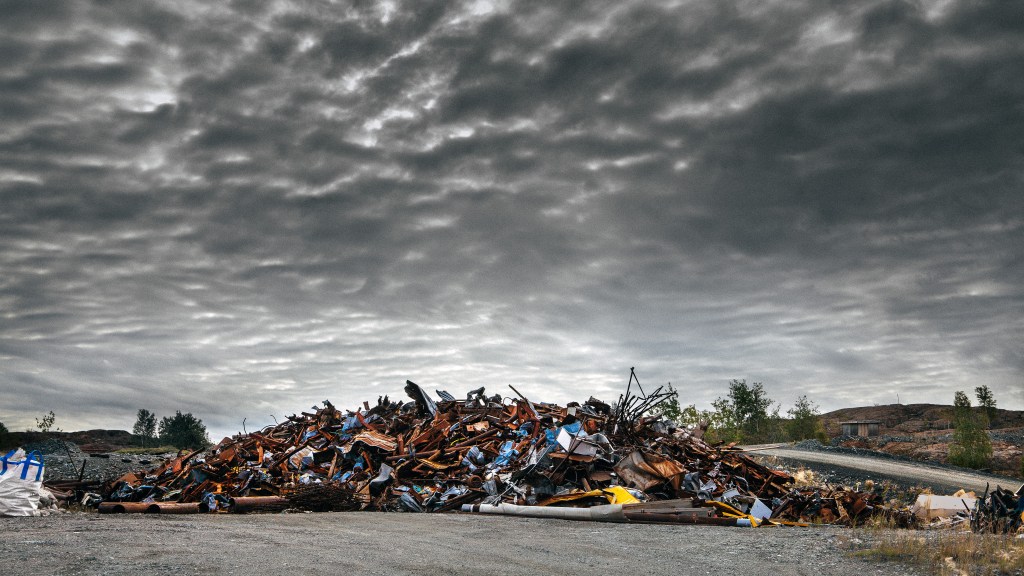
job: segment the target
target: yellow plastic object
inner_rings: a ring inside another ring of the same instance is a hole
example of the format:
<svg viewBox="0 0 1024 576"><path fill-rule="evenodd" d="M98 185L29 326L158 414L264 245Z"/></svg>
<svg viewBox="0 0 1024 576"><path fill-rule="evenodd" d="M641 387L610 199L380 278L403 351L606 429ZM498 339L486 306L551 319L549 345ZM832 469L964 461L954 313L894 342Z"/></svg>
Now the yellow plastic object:
<svg viewBox="0 0 1024 576"><path fill-rule="evenodd" d="M736 517L745 518L746 516L743 512L724 502L710 500L705 503L715 508L728 517Z"/></svg>
<svg viewBox="0 0 1024 576"><path fill-rule="evenodd" d="M608 499L610 504L629 504L637 503L641 502L626 489L621 486L613 486L601 490Z"/></svg>
<svg viewBox="0 0 1024 576"><path fill-rule="evenodd" d="M640 501L636 498L627 490L620 486L613 486L608 488L588 491L582 491L565 494L552 497L542 502L538 503L539 506L546 506L559 503L576 501L588 498L603 497L607 499L610 504L624 504L639 503Z"/></svg>
<svg viewBox="0 0 1024 576"><path fill-rule="evenodd" d="M575 501L593 497L600 497L605 496L601 490L592 490L590 491L577 491L551 497L537 504L539 506L546 506L559 503Z"/></svg>
<svg viewBox="0 0 1024 576"><path fill-rule="evenodd" d="M761 521L751 515L742 512L729 504L718 501L710 500L705 503L712 506L721 512L723 516L730 518L743 518L748 519L753 527L757 527L761 525Z"/></svg>

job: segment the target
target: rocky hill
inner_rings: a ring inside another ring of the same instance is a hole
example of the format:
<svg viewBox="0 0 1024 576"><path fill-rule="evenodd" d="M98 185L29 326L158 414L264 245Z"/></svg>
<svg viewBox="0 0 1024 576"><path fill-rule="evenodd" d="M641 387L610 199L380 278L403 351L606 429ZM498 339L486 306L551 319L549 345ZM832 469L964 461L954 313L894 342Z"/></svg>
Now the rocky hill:
<svg viewBox="0 0 1024 576"><path fill-rule="evenodd" d="M77 445L82 452L89 453L104 453L113 452L120 449L139 446L138 440L130 432L123 430L105 430L98 429L94 430L71 432L49 432L45 433L33 431L19 432L9 432L4 448L31 445L50 439L62 440Z"/></svg>
<svg viewBox="0 0 1024 576"><path fill-rule="evenodd" d="M882 434L916 433L934 430L952 429L952 406L931 404L893 404L889 405L844 408L821 415L830 436L837 436L840 432L839 423L844 421L861 420L876 420L881 422ZM991 429L1024 427L1024 411L1018 411L997 409L995 416L990 423Z"/></svg>
<svg viewBox="0 0 1024 576"><path fill-rule="evenodd" d="M946 464L953 432L952 423L952 406L931 404L894 404L890 405L848 408L833 411L822 415L826 430L836 445L869 449L908 457L919 460ZM993 448L993 455L990 467L991 471L1015 476L1020 474L1024 455L1024 411L996 409L995 417L991 420L989 434ZM880 422L880 436L871 438L857 438L841 437L840 421L875 420Z"/></svg>

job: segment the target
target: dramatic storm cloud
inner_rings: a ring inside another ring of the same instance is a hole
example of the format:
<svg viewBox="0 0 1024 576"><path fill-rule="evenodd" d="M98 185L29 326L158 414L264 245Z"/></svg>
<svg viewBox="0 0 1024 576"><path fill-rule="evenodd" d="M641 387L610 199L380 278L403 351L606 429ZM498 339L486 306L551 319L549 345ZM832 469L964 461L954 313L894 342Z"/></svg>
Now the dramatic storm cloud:
<svg viewBox="0 0 1024 576"><path fill-rule="evenodd" d="M633 365L645 386L672 382L686 402L705 407L735 378L761 382L785 410L802 393L826 409L876 403L951 402L954 391L989 385L1001 407L1024 409L1024 3L949 1L512 2L496 1L266 2L36 2L1 0L0 37L0 421L21 430L52 409L63 429L131 428L137 409L193 412L218 436L260 426L328 399L342 408L401 391L406 379L459 395L476 386L510 396L509 384L537 400L617 399Z"/></svg>

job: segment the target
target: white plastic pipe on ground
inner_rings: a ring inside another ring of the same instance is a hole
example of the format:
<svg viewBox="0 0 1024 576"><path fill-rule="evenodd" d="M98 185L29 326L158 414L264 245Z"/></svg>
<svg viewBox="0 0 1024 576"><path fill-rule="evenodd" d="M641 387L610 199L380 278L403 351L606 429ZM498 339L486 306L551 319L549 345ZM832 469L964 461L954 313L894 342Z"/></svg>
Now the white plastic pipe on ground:
<svg viewBox="0 0 1024 576"><path fill-rule="evenodd" d="M524 517L623 523L633 522L648 523L669 523L702 524L745 527L754 527L749 518L725 518L694 515L674 515L670 513L644 513L637 510L635 506L618 504L601 505L585 508L530 506L501 503L496 505L482 504L464 504L461 508L461 512L503 515Z"/></svg>

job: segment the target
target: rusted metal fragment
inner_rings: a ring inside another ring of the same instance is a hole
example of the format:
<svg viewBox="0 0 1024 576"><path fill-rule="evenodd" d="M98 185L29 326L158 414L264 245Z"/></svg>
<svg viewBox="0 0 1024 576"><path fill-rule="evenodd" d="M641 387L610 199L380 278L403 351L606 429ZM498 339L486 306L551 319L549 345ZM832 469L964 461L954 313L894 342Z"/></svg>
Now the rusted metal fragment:
<svg viewBox="0 0 1024 576"><path fill-rule="evenodd" d="M651 453L645 454L639 450L635 450L620 461L614 468L615 472L626 482L643 490L650 488L685 472L684 468L676 461Z"/></svg>
<svg viewBox="0 0 1024 576"><path fill-rule="evenodd" d="M256 497L242 497L229 499L229 505L228 509L233 513L266 512L271 512L280 511L286 509L290 506L288 499L284 497L274 496L260 496Z"/></svg>
<svg viewBox="0 0 1024 576"><path fill-rule="evenodd" d="M390 453L395 451L398 445L397 439L386 434L369 430L366 430L353 437L351 441L353 443L362 442L366 444Z"/></svg>
<svg viewBox="0 0 1024 576"><path fill-rule="evenodd" d="M156 508L156 513L163 514L192 514L199 513L199 503L194 502L189 503L161 502L153 504Z"/></svg>
<svg viewBox="0 0 1024 576"><path fill-rule="evenodd" d="M104 514L137 513L159 513L159 506L153 503L133 502L101 502L98 508L99 513Z"/></svg>

